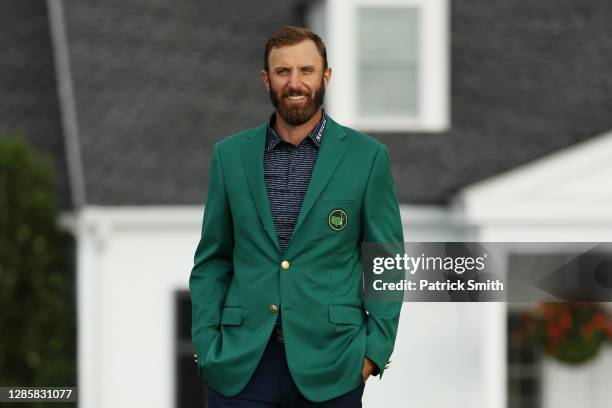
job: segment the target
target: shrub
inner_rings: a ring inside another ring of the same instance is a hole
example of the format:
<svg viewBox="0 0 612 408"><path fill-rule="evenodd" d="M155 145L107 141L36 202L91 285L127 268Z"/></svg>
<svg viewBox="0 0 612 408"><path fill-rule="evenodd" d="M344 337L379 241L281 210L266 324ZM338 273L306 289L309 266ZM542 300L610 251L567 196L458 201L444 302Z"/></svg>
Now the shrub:
<svg viewBox="0 0 612 408"><path fill-rule="evenodd" d="M71 386L76 384L76 332L74 268L74 244L70 235L56 227L59 211L55 188L55 172L51 162L38 154L19 133L8 135L0 131L0 386Z"/></svg>

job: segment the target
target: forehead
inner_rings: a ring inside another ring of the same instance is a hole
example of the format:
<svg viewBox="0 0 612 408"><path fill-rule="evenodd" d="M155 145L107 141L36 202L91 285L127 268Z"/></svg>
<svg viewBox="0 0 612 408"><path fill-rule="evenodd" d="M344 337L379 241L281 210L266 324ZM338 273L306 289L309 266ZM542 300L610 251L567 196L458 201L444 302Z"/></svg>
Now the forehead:
<svg viewBox="0 0 612 408"><path fill-rule="evenodd" d="M310 65L322 67L322 58L318 51L314 42L308 39L293 45L287 45L277 48L272 48L269 55L269 62L270 68L273 68L281 66L287 67L296 66L303 66Z"/></svg>

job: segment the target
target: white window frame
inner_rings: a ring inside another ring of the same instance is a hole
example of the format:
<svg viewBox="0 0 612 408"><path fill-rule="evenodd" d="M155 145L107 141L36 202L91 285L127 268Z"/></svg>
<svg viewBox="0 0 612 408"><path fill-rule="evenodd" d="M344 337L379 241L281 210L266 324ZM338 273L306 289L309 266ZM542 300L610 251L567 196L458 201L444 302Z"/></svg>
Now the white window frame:
<svg viewBox="0 0 612 408"><path fill-rule="evenodd" d="M448 0L328 0L319 6L325 8L325 21L312 21L312 26L324 27L321 33L328 49L329 64L332 69L332 78L327 91L326 108L332 116L342 124L367 132L444 132L450 127L449 100L449 44ZM357 8L364 7L418 7L420 15L420 23L418 66L419 78L418 91L419 111L416 116L396 117L359 117L357 109L358 87L356 83L358 62L357 57ZM311 17L322 15L315 10L311 13Z"/></svg>

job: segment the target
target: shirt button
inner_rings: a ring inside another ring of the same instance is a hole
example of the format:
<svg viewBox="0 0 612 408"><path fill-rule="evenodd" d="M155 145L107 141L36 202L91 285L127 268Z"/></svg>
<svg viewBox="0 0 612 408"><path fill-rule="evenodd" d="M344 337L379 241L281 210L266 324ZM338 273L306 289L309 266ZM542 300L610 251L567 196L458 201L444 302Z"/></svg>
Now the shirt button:
<svg viewBox="0 0 612 408"><path fill-rule="evenodd" d="M278 307L276 305L272 304L271 306L270 304L270 309L271 313L276 313L278 311Z"/></svg>
<svg viewBox="0 0 612 408"><path fill-rule="evenodd" d="M288 269L290 265L289 261L286 260L282 261L281 266L284 270Z"/></svg>

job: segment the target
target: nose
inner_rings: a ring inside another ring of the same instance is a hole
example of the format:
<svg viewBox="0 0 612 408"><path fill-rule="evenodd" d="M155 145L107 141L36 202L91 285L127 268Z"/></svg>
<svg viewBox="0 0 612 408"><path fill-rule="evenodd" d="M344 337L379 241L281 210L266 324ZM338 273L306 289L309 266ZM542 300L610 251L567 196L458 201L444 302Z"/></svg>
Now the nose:
<svg viewBox="0 0 612 408"><path fill-rule="evenodd" d="M292 70L289 82L288 86L292 89L300 89L301 79L301 75L299 71L300 70L294 69L296 70Z"/></svg>

